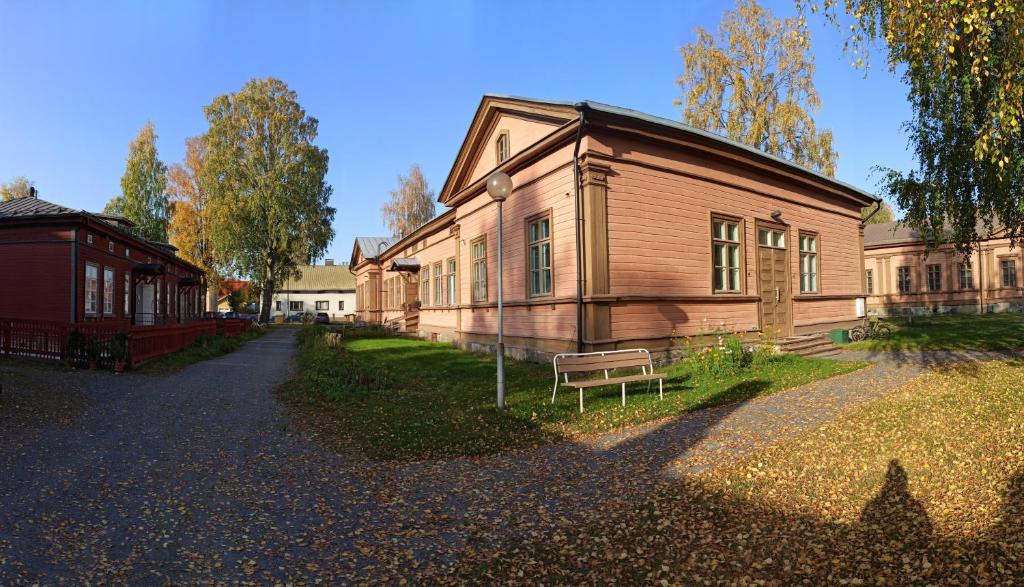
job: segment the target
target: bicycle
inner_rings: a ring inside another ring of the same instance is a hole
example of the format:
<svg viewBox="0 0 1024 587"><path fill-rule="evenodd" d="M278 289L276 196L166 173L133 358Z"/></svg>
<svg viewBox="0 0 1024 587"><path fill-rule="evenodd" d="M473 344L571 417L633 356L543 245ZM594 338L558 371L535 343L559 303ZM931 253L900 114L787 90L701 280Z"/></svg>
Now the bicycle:
<svg viewBox="0 0 1024 587"><path fill-rule="evenodd" d="M865 318L862 326L855 327L850 330L850 338L852 342L857 342L871 338L877 339L889 337L892 333L892 328L888 325L879 321L877 318Z"/></svg>

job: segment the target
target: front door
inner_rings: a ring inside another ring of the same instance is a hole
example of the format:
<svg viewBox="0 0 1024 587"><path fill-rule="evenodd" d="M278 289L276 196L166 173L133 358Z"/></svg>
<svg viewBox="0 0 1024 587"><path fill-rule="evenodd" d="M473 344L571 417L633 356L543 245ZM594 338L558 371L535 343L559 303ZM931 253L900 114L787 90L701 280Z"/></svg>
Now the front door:
<svg viewBox="0 0 1024 587"><path fill-rule="evenodd" d="M772 225L758 225L758 278L760 297L760 318L762 331L773 336L790 336L792 327L791 312L791 291L790 268L787 251L787 234L784 227Z"/></svg>

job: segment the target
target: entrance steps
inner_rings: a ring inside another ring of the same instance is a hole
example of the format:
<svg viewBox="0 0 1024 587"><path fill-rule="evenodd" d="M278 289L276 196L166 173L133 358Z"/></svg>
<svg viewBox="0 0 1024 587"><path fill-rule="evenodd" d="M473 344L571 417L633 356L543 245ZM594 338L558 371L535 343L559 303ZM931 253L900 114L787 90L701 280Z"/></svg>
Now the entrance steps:
<svg viewBox="0 0 1024 587"><path fill-rule="evenodd" d="M841 352L825 334L810 334L806 335L791 336L778 341L781 352L794 354L807 357L828 357L837 355Z"/></svg>

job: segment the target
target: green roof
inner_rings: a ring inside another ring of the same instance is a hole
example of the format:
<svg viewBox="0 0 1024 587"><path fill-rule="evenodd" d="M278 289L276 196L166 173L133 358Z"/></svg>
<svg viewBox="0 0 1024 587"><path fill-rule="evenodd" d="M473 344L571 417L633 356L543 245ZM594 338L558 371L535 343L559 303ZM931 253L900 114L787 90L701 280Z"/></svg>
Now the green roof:
<svg viewBox="0 0 1024 587"><path fill-rule="evenodd" d="M355 276L350 270L348 264L342 265L299 266L301 276L296 279L289 279L282 284L279 291L312 291L355 290Z"/></svg>

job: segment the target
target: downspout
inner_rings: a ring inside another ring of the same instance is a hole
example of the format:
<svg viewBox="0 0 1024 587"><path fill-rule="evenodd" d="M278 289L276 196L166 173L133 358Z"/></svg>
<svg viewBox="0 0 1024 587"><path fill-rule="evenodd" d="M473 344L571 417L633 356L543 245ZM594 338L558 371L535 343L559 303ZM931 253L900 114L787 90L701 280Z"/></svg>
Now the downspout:
<svg viewBox="0 0 1024 587"><path fill-rule="evenodd" d="M70 315L72 324L77 323L77 311L78 307L77 294L77 279L78 257L79 229L76 225L73 229L71 256L71 302Z"/></svg>
<svg viewBox="0 0 1024 587"><path fill-rule="evenodd" d="M862 224L867 224L870 219L877 213L881 210L882 202L880 198L876 203L876 207L868 216L863 219Z"/></svg>
<svg viewBox="0 0 1024 587"><path fill-rule="evenodd" d="M585 101L575 104L575 108L579 113L579 120L573 155L574 199L577 283L576 284L576 331L577 335L576 346L576 352L583 352L584 342L583 279L582 221L581 206L581 176L579 162L579 153L585 122L585 112L588 107Z"/></svg>

